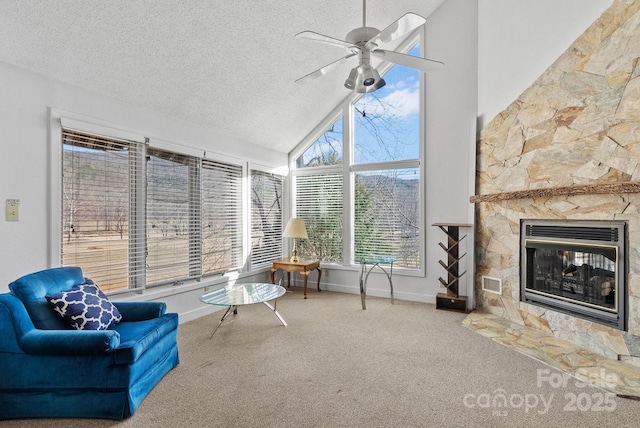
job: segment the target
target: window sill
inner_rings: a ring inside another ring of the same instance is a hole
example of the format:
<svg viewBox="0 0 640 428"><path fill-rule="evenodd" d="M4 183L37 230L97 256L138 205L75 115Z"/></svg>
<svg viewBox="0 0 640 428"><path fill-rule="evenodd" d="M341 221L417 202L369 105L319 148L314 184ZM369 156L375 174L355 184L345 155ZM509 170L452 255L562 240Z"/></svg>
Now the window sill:
<svg viewBox="0 0 640 428"><path fill-rule="evenodd" d="M108 295L115 301L155 301L160 300L166 297L190 292L208 287L224 286L230 282L241 281L245 278L251 278L268 272L270 268L261 268L253 271L244 273L230 272L220 276L205 277L200 280L194 280L186 281L179 285L173 285L169 284L142 289L138 290L132 289Z"/></svg>

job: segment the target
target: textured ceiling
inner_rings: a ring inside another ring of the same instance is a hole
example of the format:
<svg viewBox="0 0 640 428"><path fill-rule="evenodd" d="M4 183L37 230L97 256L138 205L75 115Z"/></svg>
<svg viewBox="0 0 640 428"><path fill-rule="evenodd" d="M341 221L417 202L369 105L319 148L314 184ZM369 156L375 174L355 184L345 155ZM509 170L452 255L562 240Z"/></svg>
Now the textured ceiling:
<svg viewBox="0 0 640 428"><path fill-rule="evenodd" d="M237 138L287 153L316 126L330 111L350 94L342 84L353 64L344 64L334 71L306 85L293 83L296 79L344 55L344 51L338 48L293 38L299 31L310 30L343 39L350 30L362 25L362 2L358 0L214 0L0 0L0 60L124 101L130 104L206 127ZM408 11L428 17L445 0L368 0L367 5L367 25L382 29Z"/></svg>

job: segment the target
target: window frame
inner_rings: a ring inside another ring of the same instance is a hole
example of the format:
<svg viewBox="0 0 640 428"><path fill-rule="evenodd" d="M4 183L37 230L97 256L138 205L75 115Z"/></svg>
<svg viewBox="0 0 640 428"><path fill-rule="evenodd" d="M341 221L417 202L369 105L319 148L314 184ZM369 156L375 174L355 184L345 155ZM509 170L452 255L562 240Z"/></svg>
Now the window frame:
<svg viewBox="0 0 640 428"><path fill-rule="evenodd" d="M343 170L343 230L349 234L343 241L343 260L342 264L332 263L323 263L333 268L353 270L360 268L354 259L354 227L355 201L353 197L355 189L355 174L359 172L409 168L418 168L420 176L419 197L420 212L419 217L420 236L419 251L419 268L413 269L394 266L394 273L401 275L422 277L426 276L426 242L427 238L426 217L426 172L424 168L425 163L426 131L425 123L426 117L426 81L424 72L420 72L419 104L420 108L419 133L419 159L395 160L380 162L354 163L354 125L353 106L364 94L352 93L323 120L289 155L289 164L292 184L290 198L292 202L291 216L295 216L296 199L295 190L295 180L297 176L324 173L330 170ZM304 168L296 168L296 159L315 143L330 126L342 117L343 123L343 163L339 166ZM417 30L398 46L397 51L406 53L419 42L421 56L425 57L425 34L422 28ZM395 65L391 63L379 65L378 69L383 76Z"/></svg>

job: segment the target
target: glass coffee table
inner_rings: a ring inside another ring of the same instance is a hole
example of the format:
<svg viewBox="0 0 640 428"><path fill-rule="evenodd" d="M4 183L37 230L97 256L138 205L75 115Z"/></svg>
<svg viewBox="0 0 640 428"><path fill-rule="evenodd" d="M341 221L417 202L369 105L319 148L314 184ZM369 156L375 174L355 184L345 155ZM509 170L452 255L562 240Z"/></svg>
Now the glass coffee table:
<svg viewBox="0 0 640 428"><path fill-rule="evenodd" d="M222 306L228 306L228 308L211 334L211 339L222 323L231 313L237 314L237 309L239 306L259 303L265 304L276 316L284 326L288 325L276 309L277 299L286 293L285 289L279 285L264 283L248 283L246 284L234 284L206 292L200 297L200 301L207 304ZM268 302L273 300L273 306Z"/></svg>

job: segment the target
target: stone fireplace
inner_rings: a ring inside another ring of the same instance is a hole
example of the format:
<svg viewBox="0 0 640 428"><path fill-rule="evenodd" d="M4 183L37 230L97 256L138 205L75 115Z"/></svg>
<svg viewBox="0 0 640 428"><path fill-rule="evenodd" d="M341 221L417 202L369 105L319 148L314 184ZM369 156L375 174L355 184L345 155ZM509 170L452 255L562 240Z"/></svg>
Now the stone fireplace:
<svg viewBox="0 0 640 428"><path fill-rule="evenodd" d="M471 198L476 207L476 307L520 324L547 331L557 337L606 356L640 366L640 0L614 0L610 8L541 76L516 100L482 129L478 137L476 170L476 195ZM615 229L627 246L621 249L611 242L567 238L564 234L568 230L552 228L554 233L560 233L563 247L554 236L536 236L548 223L573 227L595 226ZM502 294L482 290L482 276L498 278L502 281ZM529 221L532 228L521 236L521 228ZM541 267L551 272L539 273ZM521 282L528 277L533 283ZM527 264L529 256L533 265Z"/></svg>
<svg viewBox="0 0 640 428"><path fill-rule="evenodd" d="M543 308L547 308L622 330L626 330L626 250L626 222L592 221L566 221L522 220L520 234L520 300Z"/></svg>

